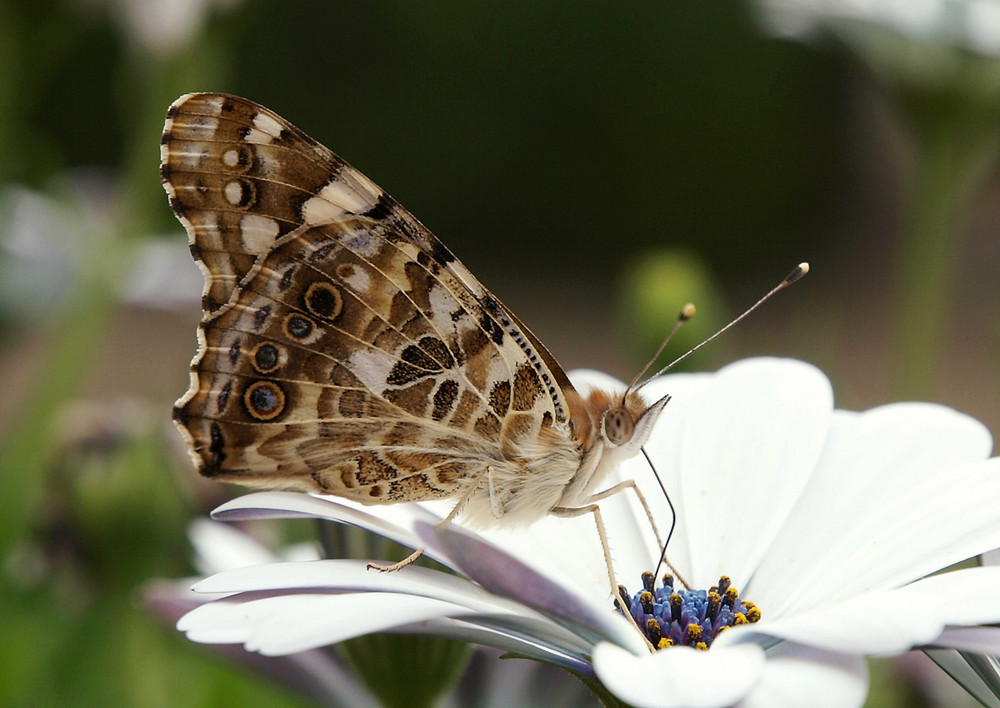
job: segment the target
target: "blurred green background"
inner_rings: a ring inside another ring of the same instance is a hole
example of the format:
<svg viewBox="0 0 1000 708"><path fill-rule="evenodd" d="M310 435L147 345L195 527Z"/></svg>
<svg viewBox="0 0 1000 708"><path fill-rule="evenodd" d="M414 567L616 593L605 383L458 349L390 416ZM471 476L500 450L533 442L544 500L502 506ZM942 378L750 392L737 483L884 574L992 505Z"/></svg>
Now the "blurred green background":
<svg viewBox="0 0 1000 708"><path fill-rule="evenodd" d="M0 5L0 633L0 705L296 705L297 699L209 655L154 619L140 601L144 582L192 574L185 525L230 492L197 480L169 420L171 402L186 390L202 283L158 182L159 136L166 107L181 93L202 90L236 92L271 107L359 168L416 214L546 343L565 368L595 367L629 380L669 328L682 304L693 300L700 312L667 352L675 356L738 313L805 259L813 265L809 276L685 365L707 370L746 355L795 356L817 364L832 377L839 407L861 409L908 397L954 405L1000 431L998 187L994 170L998 117L994 59L957 49L961 76L983 76L982 86L925 80L935 69L896 71L840 39L810 45L768 37L748 2L397 3L154 0L3 1ZM871 706L934 704L942 675L921 656L878 665Z"/></svg>

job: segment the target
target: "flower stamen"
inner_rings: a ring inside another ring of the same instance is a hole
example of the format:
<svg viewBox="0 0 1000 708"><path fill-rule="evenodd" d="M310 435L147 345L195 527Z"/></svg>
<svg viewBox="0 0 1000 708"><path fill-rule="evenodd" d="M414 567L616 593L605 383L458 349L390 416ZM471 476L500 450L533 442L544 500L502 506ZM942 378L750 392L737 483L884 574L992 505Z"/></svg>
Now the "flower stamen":
<svg viewBox="0 0 1000 708"><path fill-rule="evenodd" d="M718 635L730 627L760 621L761 611L754 603L742 600L728 576L721 577L718 584L708 590L674 589L672 576L664 575L662 587L655 589L653 575L647 572L642 574L643 590L630 597L624 586L619 586L619 592L635 622L653 647L661 649L671 646L687 646L706 651Z"/></svg>

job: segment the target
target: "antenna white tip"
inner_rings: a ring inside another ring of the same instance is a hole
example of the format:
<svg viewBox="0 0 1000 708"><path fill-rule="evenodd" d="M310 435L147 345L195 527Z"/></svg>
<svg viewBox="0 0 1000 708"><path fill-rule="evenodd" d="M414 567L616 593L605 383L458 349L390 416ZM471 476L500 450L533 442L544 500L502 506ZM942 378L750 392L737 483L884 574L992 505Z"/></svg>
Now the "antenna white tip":
<svg viewBox="0 0 1000 708"><path fill-rule="evenodd" d="M808 262L802 262L785 278L781 285L783 287L791 284L798 280L809 272L810 267Z"/></svg>
<svg viewBox="0 0 1000 708"><path fill-rule="evenodd" d="M644 367L628 387L627 391L640 388L654 378L664 373L681 361L718 337L746 317L772 296L784 288L800 279L810 271L808 262L802 262L776 286L740 315L709 337L670 363L640 385L635 386L662 351L664 347L678 327L694 315L694 306L689 303L682 308L680 317L674 328L658 349L652 360Z"/></svg>

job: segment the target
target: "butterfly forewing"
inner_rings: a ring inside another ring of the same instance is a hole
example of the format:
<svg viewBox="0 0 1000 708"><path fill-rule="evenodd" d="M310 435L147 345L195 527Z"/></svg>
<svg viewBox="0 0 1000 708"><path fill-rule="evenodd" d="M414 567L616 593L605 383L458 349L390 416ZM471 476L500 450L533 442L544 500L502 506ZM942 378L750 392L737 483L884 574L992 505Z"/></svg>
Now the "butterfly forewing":
<svg viewBox="0 0 1000 708"><path fill-rule="evenodd" d="M551 355L424 226L364 176L277 115L247 100L218 94L194 94L180 98L169 110L162 143L162 175L173 208L188 232L192 251L206 275L200 351L192 364L192 384L174 412L203 473L239 483L305 488L377 503L455 496L481 484L488 468L512 501L534 466L549 465L553 498L579 467L582 452L569 418L579 399ZM535 505L554 504L548 497Z"/></svg>

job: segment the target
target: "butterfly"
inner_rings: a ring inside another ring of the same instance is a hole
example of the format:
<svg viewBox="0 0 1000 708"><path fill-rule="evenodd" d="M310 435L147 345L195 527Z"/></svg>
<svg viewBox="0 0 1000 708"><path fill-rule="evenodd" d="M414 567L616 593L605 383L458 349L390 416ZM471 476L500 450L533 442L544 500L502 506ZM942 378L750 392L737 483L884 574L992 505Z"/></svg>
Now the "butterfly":
<svg viewBox="0 0 1000 708"><path fill-rule="evenodd" d="M425 226L360 172L275 113L251 101L217 92L182 95L168 110L161 145L161 176L171 207L189 235L190 250L205 275L198 351L192 363L190 387L174 407L174 418L203 476L250 486L296 489L376 504L455 499L452 515L474 526L528 524L548 514L572 515L593 512L611 565L597 501L634 484L628 481L602 490L612 469L641 450L669 397L650 403L636 390L578 392L548 350Z"/></svg>

